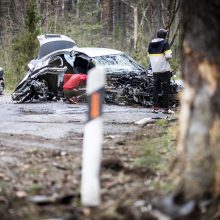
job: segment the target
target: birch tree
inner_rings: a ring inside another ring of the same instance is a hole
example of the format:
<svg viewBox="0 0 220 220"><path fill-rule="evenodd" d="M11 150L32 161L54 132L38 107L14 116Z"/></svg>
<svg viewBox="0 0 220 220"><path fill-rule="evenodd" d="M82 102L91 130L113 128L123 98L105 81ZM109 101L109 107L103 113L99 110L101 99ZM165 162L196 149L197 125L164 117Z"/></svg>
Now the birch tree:
<svg viewBox="0 0 220 220"><path fill-rule="evenodd" d="M134 44L133 46L135 50L137 49L138 35L139 31L140 33L140 28L143 23L143 18L144 20L146 9L147 11L147 5L146 8L145 7L144 11L141 18L141 23L139 23L139 11L141 7L139 6L144 2L141 0L120 0L123 2L127 5L133 9L133 36ZM151 1L145 1L148 3Z"/></svg>

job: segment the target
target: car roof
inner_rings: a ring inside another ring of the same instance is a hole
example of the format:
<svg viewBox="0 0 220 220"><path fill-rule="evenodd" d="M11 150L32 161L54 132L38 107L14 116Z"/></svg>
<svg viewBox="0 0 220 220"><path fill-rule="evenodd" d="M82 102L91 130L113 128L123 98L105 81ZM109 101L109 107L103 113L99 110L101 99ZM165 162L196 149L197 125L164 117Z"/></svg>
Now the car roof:
<svg viewBox="0 0 220 220"><path fill-rule="evenodd" d="M97 48L89 47L91 48L87 47L77 47L73 49L73 51L80 52L85 54L89 56L90 57L95 57L109 55L123 54L123 52L117 50L106 48Z"/></svg>

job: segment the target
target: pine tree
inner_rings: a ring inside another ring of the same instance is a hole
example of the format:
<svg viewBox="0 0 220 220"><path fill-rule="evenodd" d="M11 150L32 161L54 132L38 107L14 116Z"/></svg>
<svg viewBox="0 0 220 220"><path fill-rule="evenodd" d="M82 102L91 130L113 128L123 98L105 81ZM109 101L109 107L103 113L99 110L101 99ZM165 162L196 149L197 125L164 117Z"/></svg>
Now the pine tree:
<svg viewBox="0 0 220 220"><path fill-rule="evenodd" d="M12 51L13 49L13 58L14 66L13 68L17 76L17 79L20 80L23 76L25 72L25 68L27 64L27 62L34 58L33 56L36 55L36 50L38 46L37 37L40 33L39 29L39 25L40 17L38 14L37 5L36 7L36 2L30 0L27 2L26 9L26 13L24 19L24 27L23 31L18 34L15 38L13 42Z"/></svg>

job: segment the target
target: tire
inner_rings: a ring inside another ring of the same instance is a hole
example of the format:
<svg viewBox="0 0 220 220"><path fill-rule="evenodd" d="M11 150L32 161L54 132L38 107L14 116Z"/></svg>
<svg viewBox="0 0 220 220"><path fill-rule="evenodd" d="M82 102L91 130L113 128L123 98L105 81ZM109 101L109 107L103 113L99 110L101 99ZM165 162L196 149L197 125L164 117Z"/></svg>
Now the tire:
<svg viewBox="0 0 220 220"><path fill-rule="evenodd" d="M43 91L42 93L38 93L38 98L41 100L52 100L54 96L49 92L49 86L47 81L43 79L41 79L40 82L42 83L43 87Z"/></svg>

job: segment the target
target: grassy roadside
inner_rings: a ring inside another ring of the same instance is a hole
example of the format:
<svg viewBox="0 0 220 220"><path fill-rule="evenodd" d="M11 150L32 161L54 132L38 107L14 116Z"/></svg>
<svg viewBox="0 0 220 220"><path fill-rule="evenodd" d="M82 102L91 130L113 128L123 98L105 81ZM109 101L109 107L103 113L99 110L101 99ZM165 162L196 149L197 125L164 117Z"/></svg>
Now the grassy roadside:
<svg viewBox="0 0 220 220"><path fill-rule="evenodd" d="M14 92L13 91L12 89L7 89L5 90L4 91L4 95L10 95Z"/></svg>
<svg viewBox="0 0 220 220"><path fill-rule="evenodd" d="M140 149L137 157L134 161L135 166L143 168L143 167L148 168L152 170L157 173L157 178L151 179L147 181L147 186L155 190L161 191L163 193L167 193L172 190L173 185L172 184L172 180L169 179L170 174L170 168L175 155L176 139L177 134L176 133L177 127L176 123L170 124L167 120L161 119L156 122L154 129L160 132L154 137L147 138L143 140L140 144Z"/></svg>

